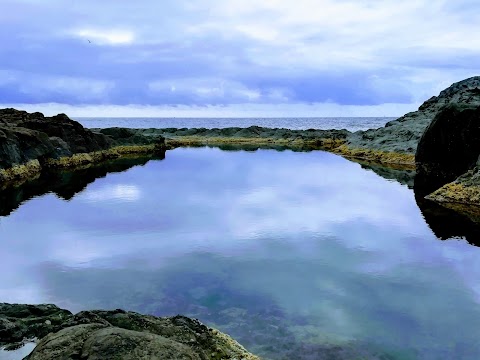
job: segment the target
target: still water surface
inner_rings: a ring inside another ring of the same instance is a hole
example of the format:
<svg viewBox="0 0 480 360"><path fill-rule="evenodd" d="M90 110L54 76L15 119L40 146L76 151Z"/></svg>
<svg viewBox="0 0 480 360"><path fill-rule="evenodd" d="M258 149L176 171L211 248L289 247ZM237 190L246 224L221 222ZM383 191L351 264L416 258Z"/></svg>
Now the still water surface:
<svg viewBox="0 0 480 360"><path fill-rule="evenodd" d="M120 308L164 316L179 313L194 317L231 335L251 351L270 359L480 359L480 249L460 239L439 240L426 223L415 201L413 191L406 186L380 176L340 157L320 151L305 153L269 150L228 152L210 148L169 150L166 158L98 179L67 202L53 194L36 197L0 220L0 239L2 248L0 302L53 303L74 311L97 308Z"/></svg>

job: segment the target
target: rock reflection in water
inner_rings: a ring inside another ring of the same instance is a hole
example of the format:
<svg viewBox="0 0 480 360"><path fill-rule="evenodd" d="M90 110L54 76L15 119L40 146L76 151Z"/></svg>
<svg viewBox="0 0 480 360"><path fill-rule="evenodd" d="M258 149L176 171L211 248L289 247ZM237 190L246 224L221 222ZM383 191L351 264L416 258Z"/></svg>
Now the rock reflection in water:
<svg viewBox="0 0 480 360"><path fill-rule="evenodd" d="M98 165L67 171L57 171L42 174L38 179L28 182L19 187L9 188L0 191L0 216L7 216L24 202L47 193L54 193L59 197L65 200L70 200L78 193L82 191L97 179L104 177L109 173L123 172L132 167L145 165L148 161L153 159L160 160L165 158L165 152L154 156L136 157L126 157L119 159L108 161Z"/></svg>
<svg viewBox="0 0 480 360"><path fill-rule="evenodd" d="M340 157L323 152L303 153L265 151L228 153L213 149L176 149L165 160L102 179L68 202L45 196L30 202L2 222L2 234L6 251L2 268L13 275L3 280L3 299L14 302L51 302L73 311L97 308L122 308L161 315L185 314L199 319L233 336L253 352L273 359L350 359L354 358L433 359L448 358L479 359L478 332L477 250L463 241L440 242L424 222L410 188L381 178ZM383 176L411 183L410 175L376 169Z"/></svg>
<svg viewBox="0 0 480 360"><path fill-rule="evenodd" d="M416 174L415 170L403 170L380 166L378 164L364 163L360 162L362 168L372 171L383 178L396 181L413 189L416 202L425 220L434 233L439 239L446 240L454 238L465 238L471 245L480 246L480 209L473 206L464 206L453 209L440 205L432 201L424 199L429 194L445 183L444 179L433 178L425 179L424 176Z"/></svg>
<svg viewBox="0 0 480 360"><path fill-rule="evenodd" d="M465 238L471 245L480 246L480 217L468 216L466 212L455 211L446 207L424 198L428 192L421 187L414 187L415 197L417 204L420 209L425 220L436 236L440 239L445 240L455 238Z"/></svg>

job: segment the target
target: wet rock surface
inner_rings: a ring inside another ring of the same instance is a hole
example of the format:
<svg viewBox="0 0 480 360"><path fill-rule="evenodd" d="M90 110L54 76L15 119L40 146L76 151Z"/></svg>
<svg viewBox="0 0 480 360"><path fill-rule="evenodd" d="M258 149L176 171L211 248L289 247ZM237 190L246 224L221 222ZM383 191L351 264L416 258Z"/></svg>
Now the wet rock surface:
<svg viewBox="0 0 480 360"><path fill-rule="evenodd" d="M214 329L209 328L196 320L181 316L167 317L158 317L120 310L106 311L84 311L74 315L53 305L0 304L0 345L16 344L28 339L37 338L41 339L35 349L26 359L90 359L150 359L154 358L171 359L258 359L230 337Z"/></svg>

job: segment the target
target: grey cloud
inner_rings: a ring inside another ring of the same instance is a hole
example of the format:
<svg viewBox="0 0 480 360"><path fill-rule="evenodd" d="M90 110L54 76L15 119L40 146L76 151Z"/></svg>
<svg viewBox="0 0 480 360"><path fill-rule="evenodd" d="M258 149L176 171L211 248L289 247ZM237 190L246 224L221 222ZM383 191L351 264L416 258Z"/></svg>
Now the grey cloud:
<svg viewBox="0 0 480 360"><path fill-rule="evenodd" d="M190 1L145 1L140 5L132 1L107 0L100 3L89 0L72 4L57 0L46 2L35 0L4 1L0 6L0 40L2 44L0 63L0 102L18 102L22 103L51 102L73 104L207 105L267 102L309 103L332 102L343 105L375 105L385 103L411 103L431 90L433 80L457 76L460 70L472 72L480 70L478 63L480 48L474 41L468 50L465 44L452 44L447 41L456 32L465 32L469 27L447 26L438 35L438 42L429 47L414 44L414 30L405 25L403 32L412 33L412 44L406 43L406 39L388 38L396 28L385 33L384 38L365 27L365 37L352 38L345 42L341 28L318 26L307 22L300 27L274 28L280 34L268 41L253 27L257 22L267 29L273 15L281 17L281 11L273 12L258 8L257 17L238 18L231 14L219 17L214 1L207 1L200 6ZM479 6L469 0L436 8L436 14L445 15L445 19L462 18ZM132 41L110 45L100 41L103 31L127 31L132 33ZM101 34L89 41L77 33L83 29ZM419 83L410 79L424 76L430 80ZM435 79L425 73L432 70L438 72ZM369 49L373 44L371 39L378 41L377 48ZM162 83L163 87L152 88L152 83ZM351 54L352 60L337 54ZM217 83L227 84L223 91ZM295 41L289 38L297 30ZM472 23L471 32L479 25ZM440 31L434 25L430 31ZM442 35L447 39L442 46ZM72 87L65 90L70 81Z"/></svg>

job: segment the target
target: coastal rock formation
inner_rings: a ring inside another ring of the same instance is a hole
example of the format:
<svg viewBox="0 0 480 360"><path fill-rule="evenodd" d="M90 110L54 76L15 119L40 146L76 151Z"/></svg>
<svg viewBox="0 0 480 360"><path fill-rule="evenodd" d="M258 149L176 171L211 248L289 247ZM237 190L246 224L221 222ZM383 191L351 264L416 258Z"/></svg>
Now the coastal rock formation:
<svg viewBox="0 0 480 360"><path fill-rule="evenodd" d="M207 129L205 128L167 128L133 129L117 128L91 129L93 131L114 137L130 144L135 144L137 139L150 138L156 136L164 136L167 140L167 144L173 147L177 146L190 145L227 145L231 144L236 145L265 146L285 145L293 149L308 149L321 148L330 149L338 146L344 143L350 132L344 129L340 130L321 130L317 129L299 130L294 130L279 128L268 128L256 126L252 126L245 128L236 127Z"/></svg>
<svg viewBox="0 0 480 360"><path fill-rule="evenodd" d="M83 359L87 360L102 359L150 359L154 358L203 360L210 359L235 359L254 360L258 359L230 337L214 329L209 328L196 320L181 316L163 318L120 310L106 311L84 311L74 315L53 305L36 305L0 304L0 345L8 344L35 337L42 339L33 351L26 359L31 360L66 359Z"/></svg>
<svg viewBox="0 0 480 360"><path fill-rule="evenodd" d="M61 329L61 324L73 315L68 311L61 309L56 306L51 304L37 305L14 304L0 303L0 346L18 343L25 339L29 339L37 337L40 338L45 336L51 332L55 332Z"/></svg>
<svg viewBox="0 0 480 360"><path fill-rule="evenodd" d="M112 145L108 137L99 134L95 134L64 114L60 114L52 117L46 117L40 113L30 113L13 109L0 109L0 122L2 130L9 135L0 145L1 148L7 148L11 151L4 154L9 156L3 156L2 160L12 164L19 164L23 163L22 159L12 156L16 153L21 153L29 160L43 156L53 157L68 156L77 153L84 153L108 149ZM30 136L29 143L32 154L26 154L20 143L16 148L5 144L12 139L12 135L22 132ZM42 140L43 147L36 146L33 139Z"/></svg>
<svg viewBox="0 0 480 360"><path fill-rule="evenodd" d="M33 160L54 155L55 150L54 146L46 134L36 131L19 127L9 127L0 125L0 168L9 168L15 165L26 163Z"/></svg>
<svg viewBox="0 0 480 360"><path fill-rule="evenodd" d="M0 109L0 186L5 183L10 183L38 175L46 167L70 167L103 161L107 159L117 158L126 154L139 154L152 153L165 148L164 138L158 135L144 136L137 134L133 136L124 136L122 132L112 132L104 134L86 129L79 123L62 114L51 117L47 117L40 113L30 113L13 109Z"/></svg>
<svg viewBox="0 0 480 360"><path fill-rule="evenodd" d="M347 140L348 146L353 149L364 149L398 153L415 154L419 142L422 135L440 109L448 104L480 105L480 76L475 76L456 83L444 90L437 96L433 96L422 104L417 111L408 113L396 120L389 122L382 128L356 132L349 136Z"/></svg>
<svg viewBox="0 0 480 360"><path fill-rule="evenodd" d="M417 172L421 177L425 177L426 181L442 185L453 180L462 174L473 168L477 161L480 151L480 106L475 107L466 105L454 104L450 104L442 109L427 128L419 143L416 155Z"/></svg>
<svg viewBox="0 0 480 360"><path fill-rule="evenodd" d="M432 192L427 198L441 203L455 203L480 205L480 170L477 166L480 153L480 106L475 106L451 104L442 109L428 127L422 137L416 153L417 175L415 181L417 188L422 189L425 194Z"/></svg>
<svg viewBox="0 0 480 360"><path fill-rule="evenodd" d="M470 217L474 216L480 221L480 167L476 166L475 168L462 175L452 182L444 185L430 194L425 198L431 200L453 209Z"/></svg>

